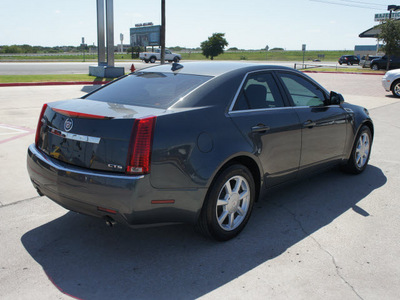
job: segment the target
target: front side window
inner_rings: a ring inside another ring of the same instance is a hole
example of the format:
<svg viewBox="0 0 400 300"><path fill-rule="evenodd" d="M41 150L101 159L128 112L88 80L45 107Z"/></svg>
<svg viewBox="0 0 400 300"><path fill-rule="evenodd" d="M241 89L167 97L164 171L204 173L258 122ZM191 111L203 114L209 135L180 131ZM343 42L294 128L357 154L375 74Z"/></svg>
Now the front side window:
<svg viewBox="0 0 400 300"><path fill-rule="evenodd" d="M270 108L283 107L284 105L282 98L278 89L275 81L271 73L256 73L248 76L245 82L233 108L233 110L265 109Z"/></svg>
<svg viewBox="0 0 400 300"><path fill-rule="evenodd" d="M324 106L325 95L321 89L308 80L300 76L295 74L285 73L280 73L279 75L287 89L292 100L295 106Z"/></svg>

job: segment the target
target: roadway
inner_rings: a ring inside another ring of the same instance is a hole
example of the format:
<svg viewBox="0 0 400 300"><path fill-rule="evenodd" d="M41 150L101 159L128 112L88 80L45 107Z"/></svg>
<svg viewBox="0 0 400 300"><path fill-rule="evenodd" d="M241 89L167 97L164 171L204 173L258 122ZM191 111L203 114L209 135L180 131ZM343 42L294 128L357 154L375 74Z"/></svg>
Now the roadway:
<svg viewBox="0 0 400 300"><path fill-rule="evenodd" d="M0 299L213 299L398 299L400 292L400 231L400 212L399 197L400 159L398 153L400 146L400 101L384 91L380 83L381 76L337 74L310 74L315 79L328 88L344 93L346 101L365 106L369 109L375 124L375 135L370 164L364 173L358 176L345 175L335 169L270 192L255 205L252 217L241 235L232 241L221 243L210 241L195 233L191 226L183 225L133 229L118 225L111 229L106 227L102 220L84 216L68 211L36 193L31 184L26 169L26 148L33 142L38 117L42 103L81 96L91 90L93 86L78 86L0 87L0 245Z"/></svg>
<svg viewBox="0 0 400 300"><path fill-rule="evenodd" d="M0 75L28 75L51 74L88 74L89 66L94 66L98 64L95 62L0 62ZM132 62L136 69L152 66L154 64L147 64L137 60L131 60L133 61L118 62L114 63L116 67L125 67L125 72L129 72ZM294 64L301 64L301 62L291 61L287 62L275 61L266 61L262 62L258 61L253 62L277 65L281 65L290 67L294 67ZM323 62L324 65L328 65L334 67L336 66L336 62ZM349 66L342 65L341 68L345 68ZM246 63L250 61L242 61ZM349 67L355 67L354 65Z"/></svg>

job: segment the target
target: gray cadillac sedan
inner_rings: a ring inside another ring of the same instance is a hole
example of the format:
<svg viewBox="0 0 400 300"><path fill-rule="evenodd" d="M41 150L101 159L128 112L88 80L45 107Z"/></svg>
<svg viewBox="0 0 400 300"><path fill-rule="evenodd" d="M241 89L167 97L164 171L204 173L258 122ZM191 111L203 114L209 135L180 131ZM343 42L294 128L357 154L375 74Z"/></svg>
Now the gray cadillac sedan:
<svg viewBox="0 0 400 300"><path fill-rule="evenodd" d="M367 167L374 133L373 123L365 108L345 103L341 94L329 92L303 73L290 68L247 63L193 62L152 67L132 73L78 99L48 103L43 106L38 123L35 142L28 148L27 165L32 183L40 195L46 196L69 210L102 218L110 225L116 222L132 225L139 224L182 222L195 224L199 231L217 240L228 240L237 235L248 222L254 202L258 199L261 189L267 189L334 165L340 165L343 170L357 175Z"/></svg>

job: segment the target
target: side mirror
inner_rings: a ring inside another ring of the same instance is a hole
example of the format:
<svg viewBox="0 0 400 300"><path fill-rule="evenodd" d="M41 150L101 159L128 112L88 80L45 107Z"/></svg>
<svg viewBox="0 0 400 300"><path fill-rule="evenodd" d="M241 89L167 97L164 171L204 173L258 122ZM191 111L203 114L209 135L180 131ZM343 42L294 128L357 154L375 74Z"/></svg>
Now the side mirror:
<svg viewBox="0 0 400 300"><path fill-rule="evenodd" d="M344 103L344 99L342 95L333 91L330 92L330 97L328 101L327 105L342 105Z"/></svg>

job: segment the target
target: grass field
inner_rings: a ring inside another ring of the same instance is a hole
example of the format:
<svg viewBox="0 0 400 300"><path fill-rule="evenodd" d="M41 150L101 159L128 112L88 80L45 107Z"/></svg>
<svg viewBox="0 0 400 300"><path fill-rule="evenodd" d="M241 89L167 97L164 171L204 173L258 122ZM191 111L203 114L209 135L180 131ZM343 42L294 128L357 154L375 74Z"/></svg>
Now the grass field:
<svg viewBox="0 0 400 300"><path fill-rule="evenodd" d="M264 61L268 60L275 61L303 61L303 51L270 51L267 53L264 51L237 51L235 52L226 52L214 58L214 60L241 60ZM59 74L55 75L0 75L0 83L19 83L42 82L60 82L87 81L91 82L96 81L108 81L113 79L105 78L100 78L83 74ZM0 62L3 61L83 61L83 55L72 55L40 56L0 56ZM353 51L305 51L305 63L316 59L320 59L322 65L324 61L336 61L342 55L351 54ZM371 73L381 74L385 71L373 71L369 69L347 68L338 68L316 68L308 69L308 71L329 72L342 72ZM200 53L181 53L183 60L206 60L206 58ZM123 61L132 60L130 54L115 54L115 60ZM93 55L85 54L85 61L97 61L97 55Z"/></svg>
<svg viewBox="0 0 400 300"><path fill-rule="evenodd" d="M110 81L114 79L110 78L100 78L95 76L91 76L84 74L55 74L53 75L0 75L0 83L21 83L44 82L89 82ZM320 72L326 72L363 73L380 74L384 74L386 71L374 71L370 69L346 68L312 68L303 71Z"/></svg>
<svg viewBox="0 0 400 300"><path fill-rule="evenodd" d="M56 74L52 75L0 75L0 83L20 83L43 82L75 82L73 81L82 82L82 81L89 82L110 81L114 78L102 78L94 76L90 76L85 74Z"/></svg>
<svg viewBox="0 0 400 300"><path fill-rule="evenodd" d="M291 61L303 61L303 51L270 51L267 53L264 51L236 51L234 52L226 52L214 58L214 60L256 60ZM85 59L82 54L74 54L68 55L62 54L64 55L43 55L27 56L29 55L7 56L4 55L0 56L0 61L76 61L97 61L97 54L85 54ZM305 61L310 61L315 59L319 59L322 61L337 61L340 56L353 54L353 51L327 51L322 50L318 51L305 51ZM193 53L181 52L182 59L187 60L207 60L201 53ZM115 54L115 60L132 60L131 55L129 54Z"/></svg>

